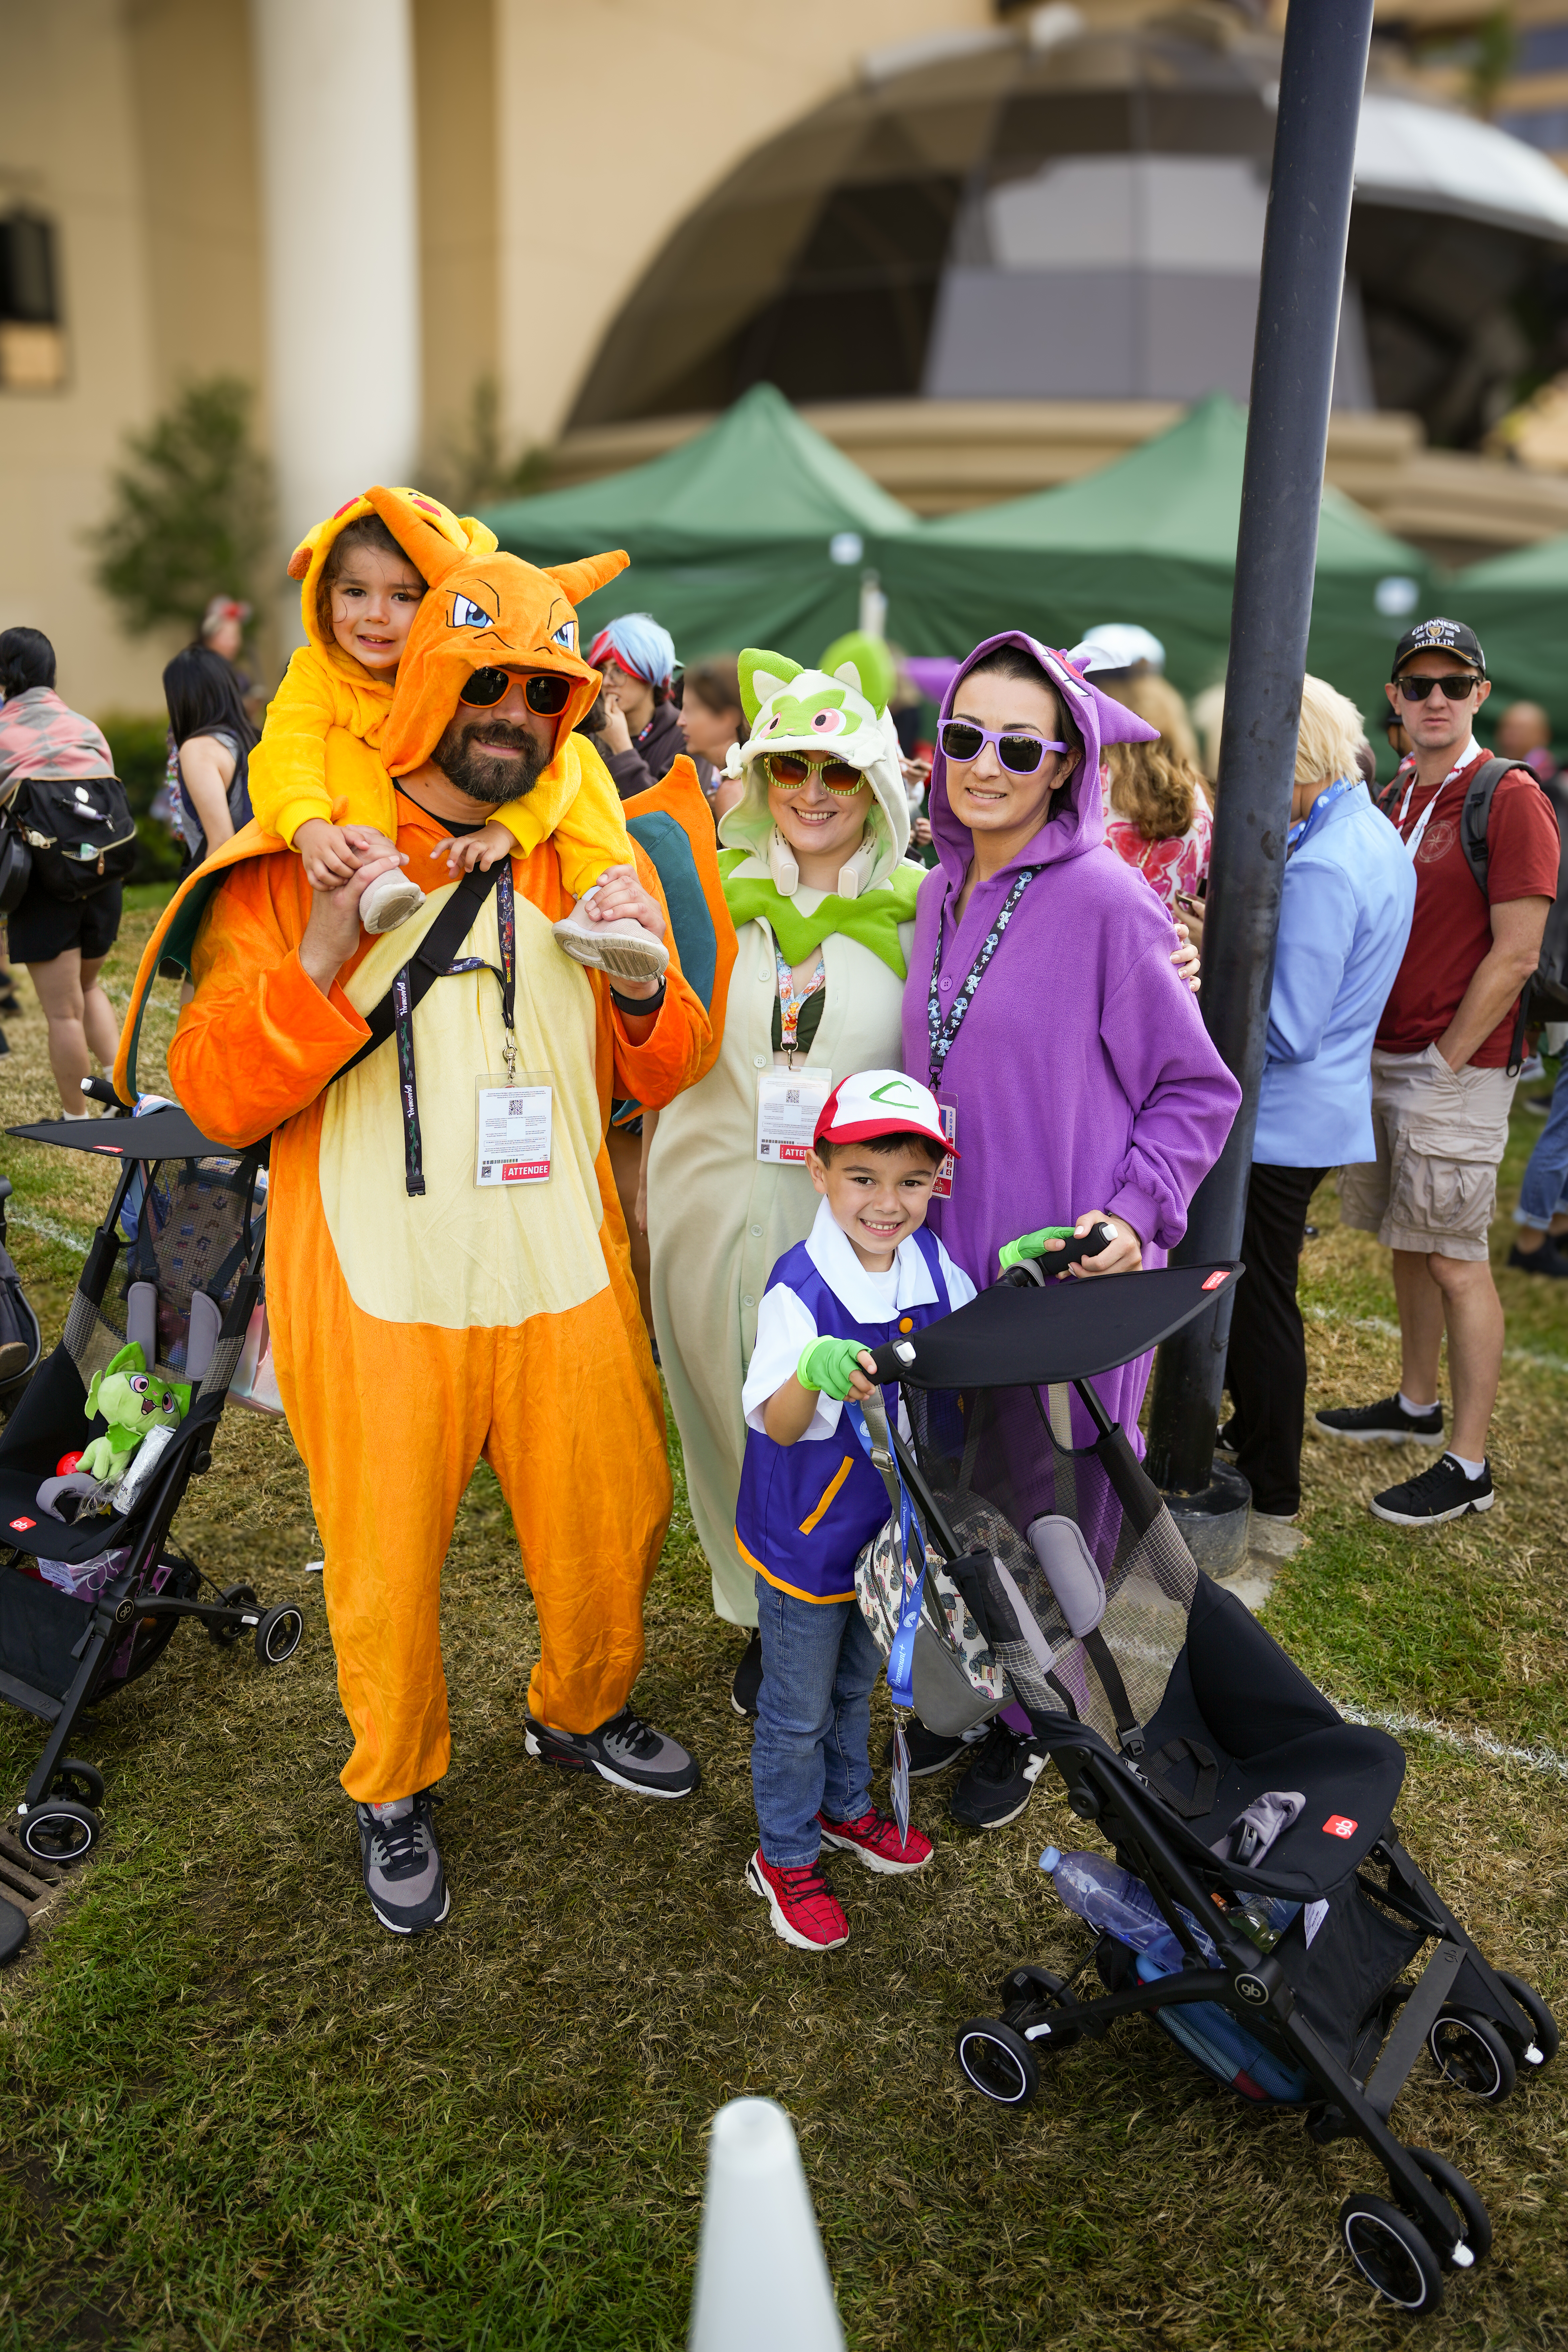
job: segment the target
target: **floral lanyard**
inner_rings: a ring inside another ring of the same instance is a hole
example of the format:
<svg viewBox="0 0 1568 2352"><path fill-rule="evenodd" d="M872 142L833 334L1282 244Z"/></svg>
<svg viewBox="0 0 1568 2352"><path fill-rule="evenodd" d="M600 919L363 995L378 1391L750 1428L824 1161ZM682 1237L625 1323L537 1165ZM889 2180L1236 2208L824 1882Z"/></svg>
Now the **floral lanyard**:
<svg viewBox="0 0 1568 2352"><path fill-rule="evenodd" d="M782 1048L792 1059L796 1048L801 1010L811 996L826 988L825 962L819 949L816 968L805 987L797 986L792 967L775 941L775 950L782 1034Z"/></svg>
<svg viewBox="0 0 1568 2352"><path fill-rule="evenodd" d="M928 1022L930 1046L930 1086L934 1093L938 1088L946 1060L980 982L997 948L1026 887L1043 868L1032 866L1020 871L945 1019L941 1015L939 977L942 960L942 919L940 914L928 1002Z"/></svg>

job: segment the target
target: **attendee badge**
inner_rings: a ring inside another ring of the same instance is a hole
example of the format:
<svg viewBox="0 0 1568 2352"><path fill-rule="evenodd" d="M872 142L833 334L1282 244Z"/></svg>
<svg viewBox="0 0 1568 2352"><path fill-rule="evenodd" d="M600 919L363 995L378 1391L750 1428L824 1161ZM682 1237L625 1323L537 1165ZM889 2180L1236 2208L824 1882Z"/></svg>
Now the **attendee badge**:
<svg viewBox="0 0 1568 2352"><path fill-rule="evenodd" d="M952 1196L956 1161L951 1148L942 1160L931 1189L931 1198L945 1200ZM956 1104L949 1098L939 1096L938 1108L943 1133L950 1147L956 1142Z"/></svg>
<svg viewBox="0 0 1568 2352"><path fill-rule="evenodd" d="M769 1165L803 1165L813 1142L817 1120L832 1091L832 1071L815 1066L765 1070L758 1077L757 1160Z"/></svg>
<svg viewBox="0 0 1568 2352"><path fill-rule="evenodd" d="M476 1080L477 1124L475 1185L481 1187L534 1184L548 1181L551 1172L552 1128L552 1086L547 1073L519 1071L510 1076L489 1074Z"/></svg>

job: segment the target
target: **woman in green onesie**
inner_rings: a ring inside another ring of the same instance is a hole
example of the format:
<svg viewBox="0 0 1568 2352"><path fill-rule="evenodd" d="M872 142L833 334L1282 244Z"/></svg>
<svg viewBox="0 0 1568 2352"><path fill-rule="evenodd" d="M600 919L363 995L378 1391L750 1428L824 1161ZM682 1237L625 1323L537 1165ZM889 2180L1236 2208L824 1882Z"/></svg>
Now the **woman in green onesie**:
<svg viewBox="0 0 1568 2352"><path fill-rule="evenodd" d="M818 1203L803 1158L817 1104L835 1082L858 1069L901 1065L900 1003L921 866L905 862L910 821L896 732L868 662L843 661L833 671L802 669L784 656L752 650L741 656L740 671L750 736L741 756L745 792L720 824L725 896L738 937L721 1055L707 1077L660 1112L648 1158L647 1206L654 1327L682 1444L692 1518L710 1567L717 1613L752 1633L731 1694L738 1712L752 1715L761 1670L752 1569L736 1552L733 1518L746 1433L740 1400L766 1279L777 1258L808 1235Z"/></svg>

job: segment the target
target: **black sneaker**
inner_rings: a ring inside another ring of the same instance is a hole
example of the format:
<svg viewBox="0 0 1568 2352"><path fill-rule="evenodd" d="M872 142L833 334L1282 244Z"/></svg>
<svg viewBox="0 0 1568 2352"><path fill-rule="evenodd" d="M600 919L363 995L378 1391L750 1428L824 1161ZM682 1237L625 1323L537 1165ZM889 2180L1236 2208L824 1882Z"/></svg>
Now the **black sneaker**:
<svg viewBox="0 0 1568 2352"><path fill-rule="evenodd" d="M412 1797L380 1806L361 1803L356 1806L364 1886L378 1921L395 1934L416 1935L442 1923L448 1915L449 1898L433 1825L434 1794L427 1789Z"/></svg>
<svg viewBox="0 0 1568 2352"><path fill-rule="evenodd" d="M1443 1415L1440 1402L1423 1414L1414 1416L1405 1412L1397 1394L1373 1404L1357 1408L1331 1409L1314 1413L1314 1426L1331 1436L1359 1444L1411 1442L1429 1445L1441 1445L1444 1438Z"/></svg>
<svg viewBox="0 0 1568 2352"><path fill-rule="evenodd" d="M949 1801L952 1818L975 1829L991 1829L1005 1825L1019 1817L1026 1808L1047 1758L1026 1735L1019 1736L999 1721L994 1722Z"/></svg>
<svg viewBox="0 0 1568 2352"><path fill-rule="evenodd" d="M1215 1457L1228 1464L1235 1464L1239 1446L1235 1415L1217 1431L1214 1447Z"/></svg>
<svg viewBox="0 0 1568 2352"><path fill-rule="evenodd" d="M733 1675L731 1691L731 1704L737 1716L754 1719L758 1712L758 1696L763 1677L763 1660L760 1631L753 1630Z"/></svg>
<svg viewBox="0 0 1568 2352"><path fill-rule="evenodd" d="M595 1772L616 1786L660 1798L684 1798L695 1790L700 1779L699 1763L681 1747L644 1722L629 1704L590 1734L579 1735L549 1727L528 1714L526 1745L530 1756L569 1769Z"/></svg>
<svg viewBox="0 0 1568 2352"><path fill-rule="evenodd" d="M970 1733L949 1736L931 1731L917 1717L912 1717L905 1731L910 1779L933 1776L945 1769L961 1756L972 1752L984 1737L985 1727L980 1727ZM889 1736L883 1751L883 1763L890 1769L894 1760L893 1738Z"/></svg>
<svg viewBox="0 0 1568 2352"><path fill-rule="evenodd" d="M1489 1461L1484 1463L1480 1475L1473 1480L1451 1454L1446 1454L1436 1465L1416 1477L1394 1486L1372 1498L1370 1509L1384 1521L1404 1526L1429 1526L1492 1508L1495 1498Z"/></svg>
<svg viewBox="0 0 1568 2352"><path fill-rule="evenodd" d="M1517 1244L1512 1246L1506 1263L1509 1267L1529 1274L1555 1278L1568 1278L1568 1256L1564 1255L1559 1243L1549 1234L1532 1252L1524 1252Z"/></svg>

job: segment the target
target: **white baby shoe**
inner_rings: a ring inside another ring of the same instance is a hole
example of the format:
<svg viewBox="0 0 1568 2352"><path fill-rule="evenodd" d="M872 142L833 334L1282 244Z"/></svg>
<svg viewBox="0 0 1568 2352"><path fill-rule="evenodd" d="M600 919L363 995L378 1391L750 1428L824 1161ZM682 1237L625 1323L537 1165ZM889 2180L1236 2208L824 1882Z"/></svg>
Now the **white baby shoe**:
<svg viewBox="0 0 1568 2352"><path fill-rule="evenodd" d="M596 923L586 911L589 894L576 902L570 915L552 925L553 939L565 952L584 966L604 971L613 978L642 982L660 979L668 965L668 951L664 943L635 919L626 919Z"/></svg>
<svg viewBox="0 0 1568 2352"><path fill-rule="evenodd" d="M390 871L374 880L363 894L358 907L363 929L375 936L397 929L418 912L425 905L425 894L415 881L397 871Z"/></svg>

